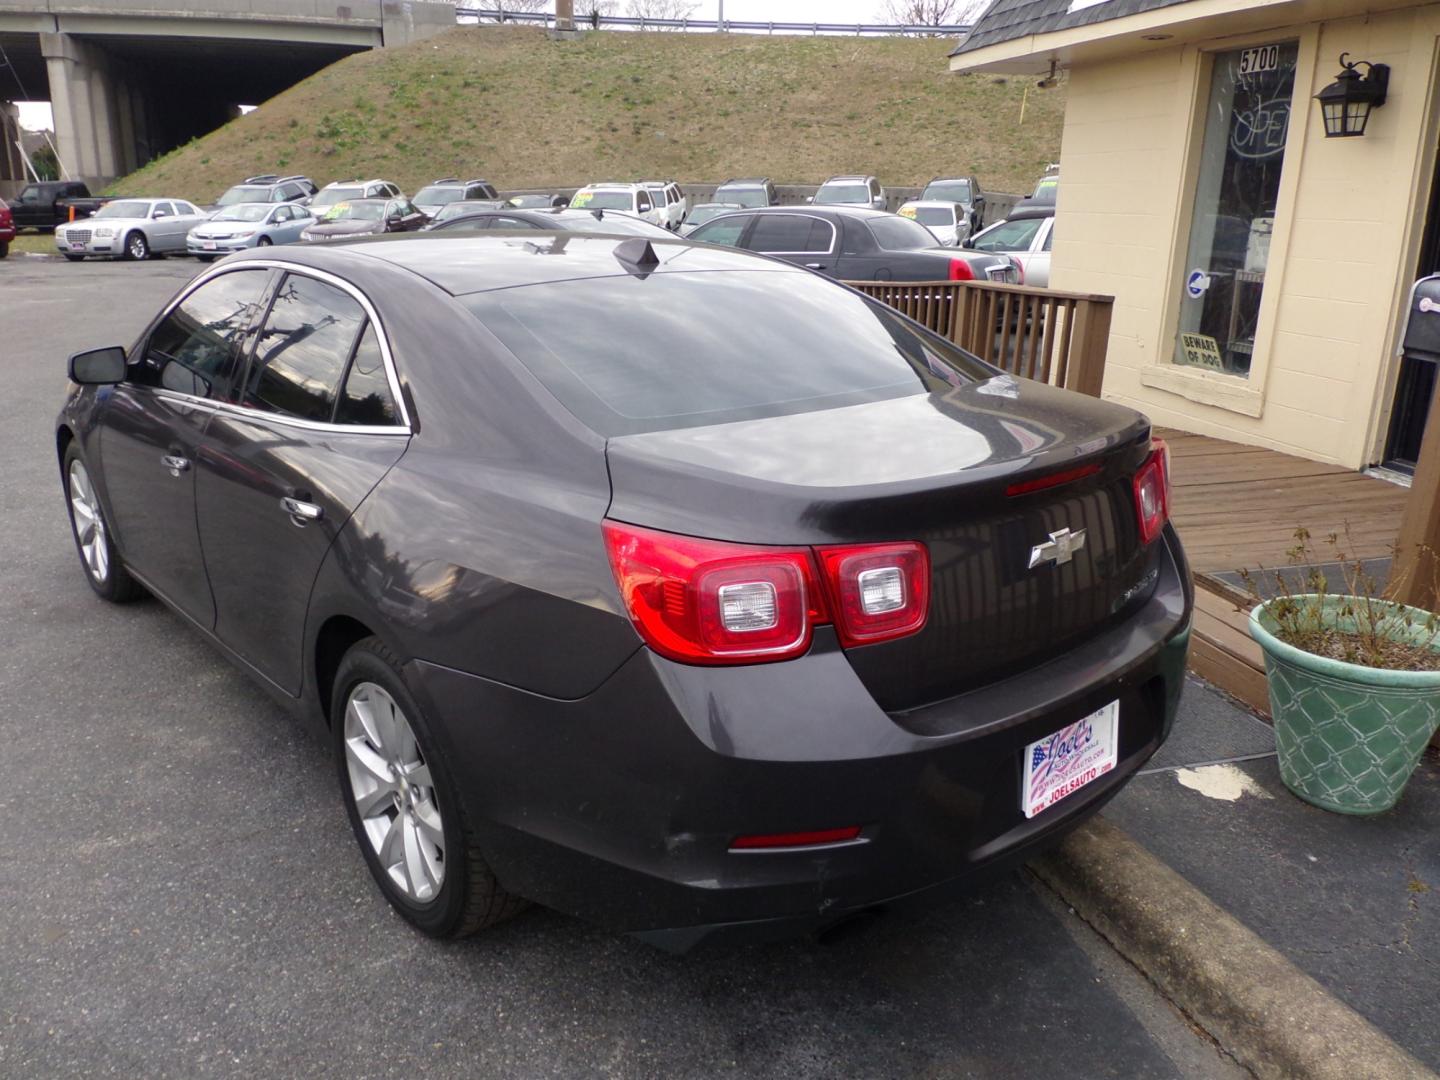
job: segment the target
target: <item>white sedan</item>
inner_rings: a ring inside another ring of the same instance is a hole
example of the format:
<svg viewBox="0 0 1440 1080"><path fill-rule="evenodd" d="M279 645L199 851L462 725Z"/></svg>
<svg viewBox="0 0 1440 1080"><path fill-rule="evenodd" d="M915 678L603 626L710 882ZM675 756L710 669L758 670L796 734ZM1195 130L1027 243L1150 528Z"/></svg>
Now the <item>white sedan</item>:
<svg viewBox="0 0 1440 1080"><path fill-rule="evenodd" d="M911 200L902 205L897 212L902 216L910 218L926 228L943 247L959 247L970 234L970 218L963 206L952 201L926 200Z"/></svg>
<svg viewBox="0 0 1440 1080"><path fill-rule="evenodd" d="M102 207L91 217L57 227L54 234L57 248L68 260L79 261L88 256L106 256L137 260L168 252L185 253L187 235L191 228L207 220L207 215L192 203L179 199L155 198L127 198L113 201Z"/></svg>

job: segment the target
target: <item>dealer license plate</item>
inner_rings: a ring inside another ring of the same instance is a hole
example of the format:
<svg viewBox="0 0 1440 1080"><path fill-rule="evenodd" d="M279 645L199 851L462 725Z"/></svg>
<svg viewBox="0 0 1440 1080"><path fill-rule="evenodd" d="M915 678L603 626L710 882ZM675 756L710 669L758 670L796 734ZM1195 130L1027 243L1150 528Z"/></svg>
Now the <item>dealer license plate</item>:
<svg viewBox="0 0 1440 1080"><path fill-rule="evenodd" d="M202 249L209 251L216 250L217 246L216 242L212 241L207 241L202 243Z"/></svg>
<svg viewBox="0 0 1440 1080"><path fill-rule="evenodd" d="M86 247L84 243L71 243L69 248L73 251L85 251Z"/></svg>
<svg viewBox="0 0 1440 1080"><path fill-rule="evenodd" d="M1119 703L1115 700L1091 714L1043 739L1030 744L1025 751L1025 767L1022 792L1022 807L1027 818L1031 818L1114 769L1118 756L1118 725Z"/></svg>

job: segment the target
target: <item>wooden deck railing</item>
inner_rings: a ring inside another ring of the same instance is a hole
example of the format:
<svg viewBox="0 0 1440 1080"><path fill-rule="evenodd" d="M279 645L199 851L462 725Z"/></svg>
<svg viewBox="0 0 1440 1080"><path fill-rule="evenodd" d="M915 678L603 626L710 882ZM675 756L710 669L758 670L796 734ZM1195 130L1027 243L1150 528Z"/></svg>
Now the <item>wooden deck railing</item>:
<svg viewBox="0 0 1440 1080"><path fill-rule="evenodd" d="M1114 297L1069 293L1018 285L973 281L937 281L933 282L848 282L852 287L892 307L1007 372L1100 397Z"/></svg>

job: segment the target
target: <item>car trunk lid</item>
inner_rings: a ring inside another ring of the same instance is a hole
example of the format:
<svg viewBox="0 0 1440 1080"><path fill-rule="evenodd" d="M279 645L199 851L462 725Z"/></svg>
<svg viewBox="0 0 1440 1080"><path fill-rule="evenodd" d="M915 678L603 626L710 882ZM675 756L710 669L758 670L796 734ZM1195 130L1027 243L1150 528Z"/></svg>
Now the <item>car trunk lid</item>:
<svg viewBox="0 0 1440 1080"><path fill-rule="evenodd" d="M1006 376L946 392L757 420L612 438L607 450L612 486L611 518L637 525L720 540L779 545L814 545L919 540L929 548L931 571L930 617L919 634L847 650L853 666L882 707L896 712L933 702L1045 661L1114 619L1143 595L1154 564L1153 552L1141 549L1131 481L1149 450L1149 423L1129 409ZM1062 485L1046 486L1048 477L1081 472Z"/></svg>

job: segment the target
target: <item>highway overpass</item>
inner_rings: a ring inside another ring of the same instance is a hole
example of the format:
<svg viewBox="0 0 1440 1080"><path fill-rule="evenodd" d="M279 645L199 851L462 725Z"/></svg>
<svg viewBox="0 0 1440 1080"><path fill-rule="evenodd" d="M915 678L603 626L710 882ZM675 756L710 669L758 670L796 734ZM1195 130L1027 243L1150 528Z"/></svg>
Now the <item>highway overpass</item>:
<svg viewBox="0 0 1440 1080"><path fill-rule="evenodd" d="M419 0L200 0L194 8L160 7L141 0L0 0L0 105L8 101L50 101L53 110L58 153L67 174L102 185L234 117L240 105L260 103L342 57L366 49L405 44L455 26L455 3ZM0 153L0 181L25 179L14 173L15 155Z"/></svg>

